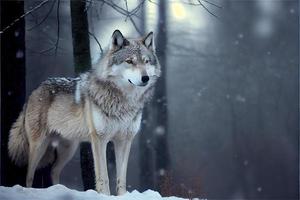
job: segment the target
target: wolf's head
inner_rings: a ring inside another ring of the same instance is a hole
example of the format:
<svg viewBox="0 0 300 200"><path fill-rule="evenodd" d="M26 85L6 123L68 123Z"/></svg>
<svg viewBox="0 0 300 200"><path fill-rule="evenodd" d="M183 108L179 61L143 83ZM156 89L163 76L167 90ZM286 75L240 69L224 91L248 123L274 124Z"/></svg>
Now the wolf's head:
<svg viewBox="0 0 300 200"><path fill-rule="evenodd" d="M105 63L98 67L97 71L99 76L113 81L123 85L127 85L135 87L140 87L149 85L153 84L160 75L160 66L157 59L155 52L153 33L151 32L146 36L141 38L135 39L129 39L125 38L119 30L115 30L112 35L111 42L109 50L104 59Z"/></svg>

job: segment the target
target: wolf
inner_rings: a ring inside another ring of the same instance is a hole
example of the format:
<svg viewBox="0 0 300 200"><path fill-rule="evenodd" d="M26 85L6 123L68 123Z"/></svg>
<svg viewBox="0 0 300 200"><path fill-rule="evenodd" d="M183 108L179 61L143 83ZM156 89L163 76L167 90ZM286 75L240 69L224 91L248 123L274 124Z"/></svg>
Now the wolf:
<svg viewBox="0 0 300 200"><path fill-rule="evenodd" d="M133 139L140 129L143 108L153 95L154 86L161 73L161 68L158 61L155 49L153 31L144 37L132 39L125 38L119 30L115 30L112 35L110 45L102 59L89 71L82 74L76 78L50 78L42 83L38 88L33 91L19 116L10 131L8 145L9 155L16 164L28 164L26 180L26 186L31 188L36 169L49 163L54 162L51 172L52 184L58 184L61 171L74 154L80 142L85 141L91 142L94 163L96 191L110 195L109 181L107 169L106 150L108 141L113 141L115 151L117 180L116 188L117 196L126 193L126 176L129 153ZM53 156L56 150L57 158Z"/></svg>

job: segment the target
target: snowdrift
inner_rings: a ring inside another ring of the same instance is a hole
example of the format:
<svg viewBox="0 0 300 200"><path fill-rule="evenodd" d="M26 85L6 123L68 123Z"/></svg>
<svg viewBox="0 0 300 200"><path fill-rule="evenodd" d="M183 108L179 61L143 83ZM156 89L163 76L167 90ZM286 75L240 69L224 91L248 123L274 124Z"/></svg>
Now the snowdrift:
<svg viewBox="0 0 300 200"><path fill-rule="evenodd" d="M41 189L33 188L25 188L19 185L12 187L8 187L0 186L0 199L3 200L183 200L183 198L173 197L163 197L157 192L150 190L144 191L146 192L141 193L135 190L129 193L129 192L121 196L109 196L100 194L93 190L89 190L84 192L70 189L62 185L58 184L50 187Z"/></svg>

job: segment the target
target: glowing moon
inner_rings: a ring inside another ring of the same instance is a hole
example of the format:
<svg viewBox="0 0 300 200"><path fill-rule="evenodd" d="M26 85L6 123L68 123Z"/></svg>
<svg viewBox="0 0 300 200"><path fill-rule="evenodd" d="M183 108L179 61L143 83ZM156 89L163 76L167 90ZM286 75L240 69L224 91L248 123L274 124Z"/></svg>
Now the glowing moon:
<svg viewBox="0 0 300 200"><path fill-rule="evenodd" d="M171 6L172 13L175 18L180 19L184 19L186 17L186 13L185 9L183 5L179 3L172 3Z"/></svg>

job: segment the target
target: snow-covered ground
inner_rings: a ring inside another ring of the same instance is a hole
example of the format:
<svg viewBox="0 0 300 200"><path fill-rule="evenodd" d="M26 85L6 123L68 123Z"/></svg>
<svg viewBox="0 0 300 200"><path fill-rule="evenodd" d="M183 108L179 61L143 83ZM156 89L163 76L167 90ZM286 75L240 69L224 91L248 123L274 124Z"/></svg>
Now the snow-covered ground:
<svg viewBox="0 0 300 200"><path fill-rule="evenodd" d="M173 197L163 197L157 192L150 190L144 191L146 192L141 193L135 190L129 193L129 192L121 196L108 196L100 194L93 190L89 190L84 192L70 189L62 185L55 185L48 188L43 189L29 188L25 188L19 185L12 187L8 187L0 186L0 199L3 200L183 200L183 198Z"/></svg>

